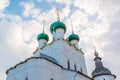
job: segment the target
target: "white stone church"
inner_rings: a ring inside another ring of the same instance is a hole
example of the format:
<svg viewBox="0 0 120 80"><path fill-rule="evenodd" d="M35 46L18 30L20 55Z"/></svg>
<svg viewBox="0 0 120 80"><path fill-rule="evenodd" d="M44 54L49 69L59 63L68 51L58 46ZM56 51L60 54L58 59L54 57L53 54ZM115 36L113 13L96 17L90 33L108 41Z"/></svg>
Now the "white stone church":
<svg viewBox="0 0 120 80"><path fill-rule="evenodd" d="M84 56L83 50L79 49L78 43L79 41L79 36L73 32L72 33L66 40L64 37L64 36L66 32L66 26L63 22L62 23L58 17L57 21L53 22L50 27L51 35L52 33L53 38L51 43L46 43L49 41L49 37L44 31L37 36L38 43L38 47L36 51L32 54L35 54L31 57L22 62L19 63L13 67L7 70L6 75L7 73L7 79L5 80L115 80L116 76L112 74L110 70L104 67L101 61L101 59L98 55L97 51L95 51L95 60L94 58L95 64L95 69L92 73L92 77L89 77L87 74L86 66Z"/></svg>

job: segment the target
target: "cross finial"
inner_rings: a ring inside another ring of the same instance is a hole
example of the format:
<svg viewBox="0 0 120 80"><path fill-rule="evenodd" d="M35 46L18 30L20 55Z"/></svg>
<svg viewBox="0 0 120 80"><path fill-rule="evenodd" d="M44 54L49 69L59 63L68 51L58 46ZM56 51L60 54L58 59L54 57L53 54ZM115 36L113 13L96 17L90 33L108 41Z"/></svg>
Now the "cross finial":
<svg viewBox="0 0 120 80"><path fill-rule="evenodd" d="M72 19L71 21L72 33L74 33L73 28Z"/></svg>
<svg viewBox="0 0 120 80"><path fill-rule="evenodd" d="M94 45L95 54L94 52L95 57L98 57L99 54L98 53L96 50L96 47Z"/></svg>
<svg viewBox="0 0 120 80"><path fill-rule="evenodd" d="M57 7L56 10L57 17L57 21L60 21L60 8Z"/></svg>
<svg viewBox="0 0 120 80"><path fill-rule="evenodd" d="M44 32L45 20L43 20L43 34Z"/></svg>

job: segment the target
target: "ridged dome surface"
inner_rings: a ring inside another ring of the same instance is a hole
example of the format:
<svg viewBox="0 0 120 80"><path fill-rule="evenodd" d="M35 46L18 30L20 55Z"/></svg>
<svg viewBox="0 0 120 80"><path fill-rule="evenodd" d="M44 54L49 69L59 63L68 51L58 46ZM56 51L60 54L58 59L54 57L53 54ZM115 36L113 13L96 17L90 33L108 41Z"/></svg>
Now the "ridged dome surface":
<svg viewBox="0 0 120 80"><path fill-rule="evenodd" d="M61 28L65 30L66 33L66 26L63 22L57 21L53 23L52 23L50 27L50 31L52 32L57 30L55 29Z"/></svg>
<svg viewBox="0 0 120 80"><path fill-rule="evenodd" d="M80 38L79 37L77 34L72 33L68 38L69 41L76 40L78 40L78 42Z"/></svg>
<svg viewBox="0 0 120 80"><path fill-rule="evenodd" d="M102 67L98 67L100 68L96 68L92 73L93 78L94 77L98 75L107 74L109 74L110 76L111 72L109 69Z"/></svg>
<svg viewBox="0 0 120 80"><path fill-rule="evenodd" d="M103 66L102 61L101 63L101 58L99 57L97 52L95 50L95 60L94 58L95 63L95 67L96 67L94 71L92 72L92 76L93 78L100 75L111 75L111 71Z"/></svg>
<svg viewBox="0 0 120 80"><path fill-rule="evenodd" d="M38 35L37 38L38 42L40 39L44 39L48 41L49 39L48 35L44 33L42 33Z"/></svg>

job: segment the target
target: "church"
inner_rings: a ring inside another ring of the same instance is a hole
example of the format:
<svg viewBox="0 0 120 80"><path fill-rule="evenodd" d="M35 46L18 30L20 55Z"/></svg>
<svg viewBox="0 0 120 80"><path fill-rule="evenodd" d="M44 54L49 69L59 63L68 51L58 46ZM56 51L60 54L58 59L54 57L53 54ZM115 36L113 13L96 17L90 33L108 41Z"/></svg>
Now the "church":
<svg viewBox="0 0 120 80"><path fill-rule="evenodd" d="M17 64L6 71L7 77L7 79L5 80L115 80L116 76L112 74L112 73L110 70L103 66L101 59L99 56L97 51L95 50L94 54L95 56L94 60L95 62L95 68L93 72L91 72L92 76L93 77L90 77L88 76L84 57L84 53L81 48L80 50L78 44L80 39L79 36L72 31L72 33L69 37L65 39L64 36L66 32L66 27L65 23L61 22L59 17L59 13L57 12L58 15L57 20L50 25L50 31L53 37L51 42L49 43L48 44L49 38L49 36L43 31L42 33L38 34L37 39L38 43L38 47L37 48L33 54L33 56L29 58L24 61Z"/></svg>

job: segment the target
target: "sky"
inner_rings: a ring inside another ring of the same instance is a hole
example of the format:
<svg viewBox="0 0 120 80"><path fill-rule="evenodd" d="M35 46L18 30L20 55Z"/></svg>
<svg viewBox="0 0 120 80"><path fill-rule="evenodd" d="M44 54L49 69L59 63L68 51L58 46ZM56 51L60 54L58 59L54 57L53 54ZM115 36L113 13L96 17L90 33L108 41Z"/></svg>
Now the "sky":
<svg viewBox="0 0 120 80"><path fill-rule="evenodd" d="M67 31L65 35L65 39L66 38L72 33L71 26L71 20L72 22L73 28L75 33L79 35L80 39L79 46L83 50L85 54L85 58L88 74L90 76L95 67L93 59L94 59L94 47L95 45L97 51L102 59L104 66L108 68L111 72L117 76L116 80L120 80L120 70L119 72L120 64L119 62L120 54L120 4L119 6L120 0L0 0L0 80L6 80L6 70L18 63L32 56L38 44L37 40L36 39L37 35L42 32L43 24L43 20L45 20L45 33L49 34L50 40L49 42L51 42L51 38L52 36L49 29L51 24L57 19L56 12L56 7L60 7L60 20L65 23L67 27Z"/></svg>

